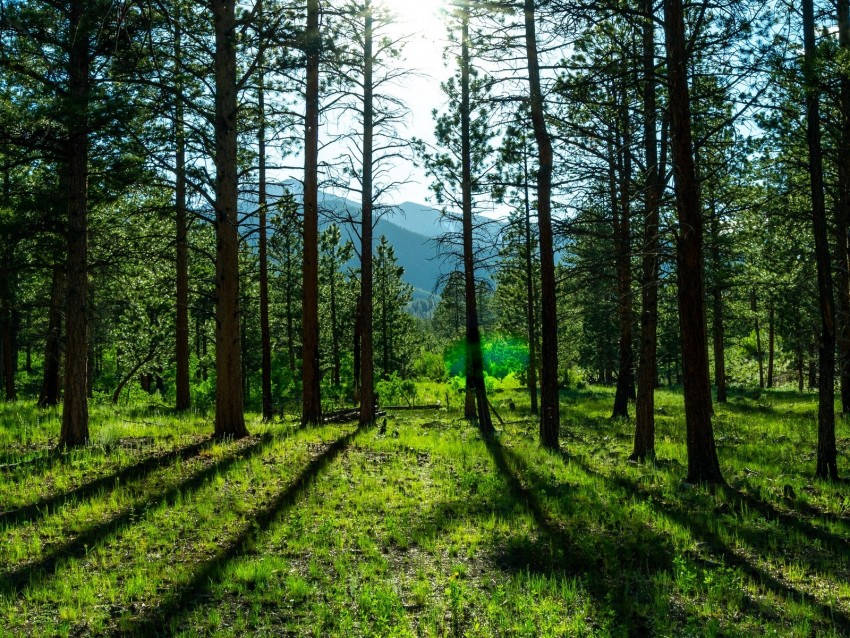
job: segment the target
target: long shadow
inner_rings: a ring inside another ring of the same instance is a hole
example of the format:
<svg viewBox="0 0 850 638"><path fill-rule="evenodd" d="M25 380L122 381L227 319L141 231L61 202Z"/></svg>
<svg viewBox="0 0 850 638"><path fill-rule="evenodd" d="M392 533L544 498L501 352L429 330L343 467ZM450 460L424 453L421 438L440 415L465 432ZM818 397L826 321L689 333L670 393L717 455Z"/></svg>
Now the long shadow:
<svg viewBox="0 0 850 638"><path fill-rule="evenodd" d="M274 436L266 434L254 442L240 449L232 456L222 459L198 472L189 478L170 488L164 494L152 495L109 520L92 526L71 540L53 548L49 554L34 562L25 564L15 569L0 573L0 591L9 596L17 594L38 577L48 577L54 575L59 562L68 558L76 558L84 556L92 547L130 525L148 509L171 504L187 492L196 491L206 482L218 474L226 471L234 464L257 454L272 442Z"/></svg>
<svg viewBox="0 0 850 638"><path fill-rule="evenodd" d="M31 465L42 463L53 463L66 457L70 456L70 452L64 452L60 449L56 447L51 447L45 444L42 449L35 449L27 451L15 452L8 452L0 453L0 472L7 472L16 470Z"/></svg>
<svg viewBox="0 0 850 638"><path fill-rule="evenodd" d="M850 539L825 530L800 517L801 513L797 511L791 513L780 510L770 503L728 485L724 487L724 492L728 500L739 509L746 507L757 512L768 521L778 521L784 526L789 527L811 539L816 539L834 553L850 559ZM850 523L850 518L828 512L823 512L811 506L805 506L807 513L831 522ZM803 508L804 504L798 504L794 507Z"/></svg>
<svg viewBox="0 0 850 638"><path fill-rule="evenodd" d="M652 631L652 621L639 609L628 579L623 578L625 570L641 573L640 593L644 597L651 594L652 586L651 572L668 571L672 568L672 547L662 535L656 533L651 545L626 539L625 545L621 542L617 554L617 573L610 572L599 554L591 555L581 548L574 537L549 515L538 497L538 492L555 489L533 478L524 460L518 455L495 441L487 441L487 448L498 470L507 483L514 498L526 505L540 531L548 541L542 549L538 547L515 548L510 560L520 569L533 569L547 573L562 572L582 578L600 610L611 607L616 613L611 622L628 635L649 635ZM550 564L541 564L539 556L542 550L553 554ZM522 478L530 484L526 487ZM586 529L587 534L596 533ZM512 464L517 470L511 470Z"/></svg>
<svg viewBox="0 0 850 638"><path fill-rule="evenodd" d="M758 566L731 550L717 533L711 530L708 525L683 507L675 507L668 503L659 502L653 495L630 480L620 477L611 477L600 473L586 463L575 457L569 457L569 462L578 466L588 475L605 483L609 489L620 489L633 498L638 498L649 504L656 512L682 527L689 530L692 535L697 538L714 554L721 557L725 564L738 568L750 578L779 596L803 601L819 613L827 625L831 625L845 635L850 635L850 615L821 602L811 594L788 585Z"/></svg>
<svg viewBox="0 0 850 638"><path fill-rule="evenodd" d="M113 486L117 483L122 483L141 478L159 468L178 460L184 460L195 456L214 442L211 437L198 442L163 453L149 457L109 475L90 481L71 490L54 496L42 498L35 502L17 509L0 513L0 526L20 523L44 517L69 502L76 500L82 500L94 495L102 490Z"/></svg>
<svg viewBox="0 0 850 638"><path fill-rule="evenodd" d="M171 596L159 606L151 609L146 615L118 623L111 635L116 637L173 635L176 618L185 616L203 603L212 583L228 563L246 553L251 545L250 541L255 535L266 532L282 511L292 506L309 487L321 471L342 452L363 429L360 427L332 443L308 464L293 482L254 517L218 556L200 566L189 582L171 592Z"/></svg>

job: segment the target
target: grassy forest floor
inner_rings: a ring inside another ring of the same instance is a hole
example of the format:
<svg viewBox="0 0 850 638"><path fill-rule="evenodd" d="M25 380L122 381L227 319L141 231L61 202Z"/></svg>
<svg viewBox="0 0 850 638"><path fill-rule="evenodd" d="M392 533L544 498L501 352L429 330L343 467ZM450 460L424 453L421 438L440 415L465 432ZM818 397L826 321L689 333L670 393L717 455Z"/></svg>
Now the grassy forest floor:
<svg viewBox="0 0 850 638"><path fill-rule="evenodd" d="M682 395L662 391L658 398L658 459L653 465L628 464L633 422L608 420L613 396L606 388L563 393L562 454L548 453L536 444L536 423L521 411L507 412L508 394L495 394L495 405L509 422L489 444L452 411L389 414L385 432L343 424L297 431L291 424L250 422L251 439L221 443L211 441L212 420L203 414L177 417L156 406L93 408L91 447L60 456L51 450L59 429L58 415L21 402L0 408L0 636L84 635L267 636L850 636L850 484L831 485L813 480L816 396L778 392L733 396L727 406L718 406L715 422L721 465L731 487L714 490L685 486ZM850 474L850 425L838 423L839 469Z"/></svg>

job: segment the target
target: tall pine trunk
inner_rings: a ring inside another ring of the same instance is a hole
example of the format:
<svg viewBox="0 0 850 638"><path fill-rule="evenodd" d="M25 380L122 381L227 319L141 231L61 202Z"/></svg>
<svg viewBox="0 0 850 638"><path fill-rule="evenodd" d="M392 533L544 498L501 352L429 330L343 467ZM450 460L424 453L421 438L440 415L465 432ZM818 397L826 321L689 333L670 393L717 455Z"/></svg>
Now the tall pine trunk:
<svg viewBox="0 0 850 638"><path fill-rule="evenodd" d="M215 204L216 256L216 401L215 434L217 438L240 438L248 435L244 420L239 303L239 287L237 185L237 113L235 0L213 0L215 32L215 142L216 194Z"/></svg>
<svg viewBox="0 0 850 638"><path fill-rule="evenodd" d="M703 267L703 224L694 159L689 98L685 29L682 0L664 0L665 38L668 68L669 109L672 152L678 219L677 255L678 269L678 301L680 321L688 459L688 480L693 483L722 483L711 420L711 401L708 364Z"/></svg>
<svg viewBox="0 0 850 638"><path fill-rule="evenodd" d="M644 17L642 39L643 66L644 150L646 169L644 192L645 218L641 272L641 319L640 352L637 383L635 439L631 459L641 460L654 455L655 435L654 408L654 395L657 373L657 345L659 254L660 249L659 232L660 186L661 182L657 136L657 103L656 92L653 0L643 0Z"/></svg>
<svg viewBox="0 0 850 638"><path fill-rule="evenodd" d="M176 227L176 315L175 348L176 372L175 387L176 391L175 408L179 412L189 409L191 405L189 359L190 350L189 339L189 262L187 237L188 233L185 130L182 82L179 70L176 87L175 140L176 144L175 161L175 205ZM179 12L175 20L175 41L174 45L175 65L182 64L182 32L181 17Z"/></svg>
<svg viewBox="0 0 850 638"><path fill-rule="evenodd" d="M538 153L538 172L537 176L538 198L538 221L541 267L541 338L542 342L540 440L544 447L555 449L559 447L559 429L560 425L558 375L558 337L554 246L551 215L551 197L553 164L554 160L551 139L545 119L536 30L535 0L524 0L525 44L529 83L529 100L532 122Z"/></svg>
<svg viewBox="0 0 850 638"><path fill-rule="evenodd" d="M804 63L803 69L806 92L806 122L813 226L821 324L819 351L819 398L817 460L816 476L823 479L838 480L834 415L834 387L835 341L833 287L824 196L823 171L819 106L820 82L816 67L816 51L813 0L803 0Z"/></svg>
<svg viewBox="0 0 850 638"><path fill-rule="evenodd" d="M302 320L303 324L302 425L315 425L321 423L321 389L318 304L319 300L318 267L318 137L319 115L319 62L321 43L319 28L319 0L307 0L306 49L305 170L303 204L304 213L303 278L303 301Z"/></svg>
<svg viewBox="0 0 850 638"><path fill-rule="evenodd" d="M67 159L68 232L67 295L65 366L65 392L59 446L63 448L84 445L89 439L87 395L87 226L88 204L88 113L89 109L90 39L88 26L90 6L83 0L72 0L70 7L70 26L69 87L67 101L68 134L66 155Z"/></svg>
<svg viewBox="0 0 850 638"><path fill-rule="evenodd" d="M469 7L465 3L461 10L461 152L464 275L465 279L467 393L474 392L475 398L475 411L470 415L476 420L480 432L485 436L490 436L494 433L484 381L483 360L478 319L474 261L471 160L470 122L471 116L470 93L469 16Z"/></svg>

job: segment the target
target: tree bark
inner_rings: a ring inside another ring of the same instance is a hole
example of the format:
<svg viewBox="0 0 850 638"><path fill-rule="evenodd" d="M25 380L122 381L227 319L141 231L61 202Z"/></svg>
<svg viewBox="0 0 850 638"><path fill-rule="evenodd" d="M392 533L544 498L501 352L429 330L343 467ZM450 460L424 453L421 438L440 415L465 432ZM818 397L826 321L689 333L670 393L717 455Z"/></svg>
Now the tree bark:
<svg viewBox="0 0 850 638"><path fill-rule="evenodd" d="M236 51L235 0L212 0L215 29L215 140L216 194L215 204L216 256L216 403L215 434L216 438L240 438L248 435L244 420L241 354L241 337L239 307L238 218L237 203L237 122Z"/></svg>
<svg viewBox="0 0 850 638"><path fill-rule="evenodd" d="M68 134L66 155L67 159L68 232L67 295L65 363L65 392L62 423L58 445L61 449L84 445L89 440L87 393L87 273L88 155L89 136L88 127L90 58L88 3L83 0L72 0L70 4L70 26L69 87L67 100Z"/></svg>
<svg viewBox="0 0 850 638"><path fill-rule="evenodd" d="M302 425L321 425L321 388L318 305L319 301L318 268L318 138L319 116L319 61L321 46L321 38L319 30L319 0L307 0L306 49L306 105L305 128L305 168L303 206L304 211L303 280L302 294L303 368Z"/></svg>
<svg viewBox="0 0 850 638"><path fill-rule="evenodd" d="M553 149L545 118L536 32L535 0L524 0L525 44L529 83L529 101L532 123L538 150L538 172L537 176L538 198L538 221L541 264L541 336L542 340L540 441L543 446L552 449L559 448L560 415L559 410L557 315L554 249L551 215L551 197L553 162Z"/></svg>
<svg viewBox="0 0 850 638"><path fill-rule="evenodd" d="M189 263L187 235L188 231L186 188L185 132L182 82L178 79L176 86L175 123L175 206L176 228L176 311L175 344L176 375L175 384L176 393L175 408L178 412L188 410L191 406L189 360L190 349L189 342ZM182 33L181 16L178 12L175 21L175 64L180 64L182 60Z"/></svg>
<svg viewBox="0 0 850 638"><path fill-rule="evenodd" d="M823 173L819 106L820 82L816 67L816 51L813 0L803 0L804 61L803 69L806 92L806 124L812 206L812 216L815 245L821 326L819 357L819 398L817 460L816 476L823 479L838 480L834 415L834 387L835 341L833 287L824 196Z"/></svg>
<svg viewBox="0 0 850 638"><path fill-rule="evenodd" d="M659 219L661 176L657 139L657 105L656 92L653 0L643 0L644 17L642 38L643 59L644 152L646 165L645 188L645 218L641 278L642 307L641 312L640 356L638 372L636 407L636 426L632 460L642 460L655 454L654 394L656 384L657 368L658 281L660 272L659 257L660 248L659 235Z"/></svg>
<svg viewBox="0 0 850 638"><path fill-rule="evenodd" d="M711 403L704 304L703 249L703 226L694 159L691 127L684 18L682 0L664 0L665 38L668 67L669 109L677 211L679 224L677 242L678 280L678 300L682 348L688 459L688 480L693 483L723 483L717 456L711 421Z"/></svg>
<svg viewBox="0 0 850 638"><path fill-rule="evenodd" d="M467 372L466 385L468 394L471 389L475 396L475 408L472 414L467 413L467 417L476 420L480 432L486 437L492 436L494 429L491 418L484 380L483 360L477 308L473 237L473 223L470 121L471 117L470 94L469 12L469 5L463 4L461 10L461 149L463 240L463 254L465 285L466 327L466 364Z"/></svg>
<svg viewBox="0 0 850 638"><path fill-rule="evenodd" d="M373 18L371 0L366 0L364 31L364 85L363 114L363 153L361 207L361 285L357 309L357 319L359 334L355 336L356 348L359 344L359 389L360 411L359 424L367 427L375 422L373 318L373 182L372 178L373 160Z"/></svg>

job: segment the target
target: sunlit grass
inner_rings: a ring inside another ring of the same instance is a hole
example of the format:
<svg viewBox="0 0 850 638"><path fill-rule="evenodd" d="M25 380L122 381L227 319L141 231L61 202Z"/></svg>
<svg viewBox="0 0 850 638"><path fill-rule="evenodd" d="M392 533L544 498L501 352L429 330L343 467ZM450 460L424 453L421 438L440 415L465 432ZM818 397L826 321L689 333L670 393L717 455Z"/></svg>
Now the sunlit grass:
<svg viewBox="0 0 850 638"><path fill-rule="evenodd" d="M684 421L679 393L658 392L658 451L654 463L629 464L633 421L608 419L614 394L605 387L563 392L562 454L541 449L521 388L504 387L491 398L506 422L489 445L453 410L389 414L384 434L377 428L356 433L354 424L296 431L288 424L263 425L251 416L252 439L219 443L210 440L211 422L204 414L177 416L149 406L93 409L92 445L63 457L52 455L59 419L24 402L1 407L0 500L0 635L40 635L590 636L838 636L850 633L850 486L814 481L815 396L776 392L732 396L727 406L717 406L714 420L722 469L731 488L695 488L682 483L685 474ZM837 425L841 468L847 467L850 430L843 420ZM418 390L423 403L447 393L446 387L430 384Z"/></svg>

